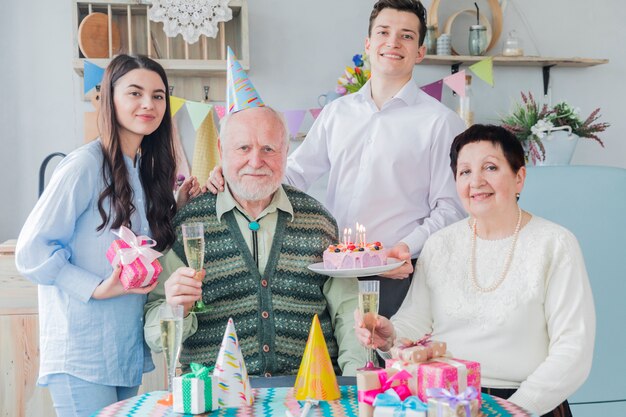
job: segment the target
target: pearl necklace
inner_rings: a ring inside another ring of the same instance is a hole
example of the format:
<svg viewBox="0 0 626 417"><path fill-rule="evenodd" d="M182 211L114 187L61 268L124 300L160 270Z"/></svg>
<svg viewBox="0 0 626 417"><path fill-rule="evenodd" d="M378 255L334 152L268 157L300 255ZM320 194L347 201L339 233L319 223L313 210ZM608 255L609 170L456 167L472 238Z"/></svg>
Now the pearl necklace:
<svg viewBox="0 0 626 417"><path fill-rule="evenodd" d="M502 272L498 280L488 287L484 288L480 286L476 278L475 266L477 229L476 225L477 221L474 218L472 225L472 229L471 252L469 265L471 281L475 289L483 293L491 292L497 289L502 283L506 277L513 257L513 254L518 237L521 226L522 216L522 210L518 206L518 220L513 235L512 242L507 254L505 264Z"/></svg>

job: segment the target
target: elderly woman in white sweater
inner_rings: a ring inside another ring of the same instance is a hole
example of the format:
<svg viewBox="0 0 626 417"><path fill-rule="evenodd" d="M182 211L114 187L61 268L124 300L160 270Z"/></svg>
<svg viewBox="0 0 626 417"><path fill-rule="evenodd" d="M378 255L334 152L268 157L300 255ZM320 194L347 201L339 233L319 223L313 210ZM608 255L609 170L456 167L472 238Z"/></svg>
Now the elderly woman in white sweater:
<svg viewBox="0 0 626 417"><path fill-rule="evenodd" d="M591 367L595 333L595 313L592 295L581 251L574 235L563 227L523 211L517 203L525 181L524 151L518 140L505 129L495 126L474 125L454 139L450 155L458 193L470 217L433 234L426 243L417 264L411 287L399 311L389 320L380 316L373 338L362 322L355 332L362 344L376 346L384 357L397 337L418 338L429 332L436 339L445 341L455 357L481 362L483 391L504 398L539 415L559 417L572 415L566 399L580 387L587 377Z"/></svg>

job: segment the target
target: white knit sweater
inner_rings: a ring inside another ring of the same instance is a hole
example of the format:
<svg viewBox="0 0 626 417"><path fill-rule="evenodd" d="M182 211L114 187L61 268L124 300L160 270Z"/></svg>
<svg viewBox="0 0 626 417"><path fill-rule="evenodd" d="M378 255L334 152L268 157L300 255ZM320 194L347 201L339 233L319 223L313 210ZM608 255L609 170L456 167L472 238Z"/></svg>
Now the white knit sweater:
<svg viewBox="0 0 626 417"><path fill-rule="evenodd" d="M400 310L392 319L398 336L416 338L432 330L434 339L447 342L449 350L454 357L480 362L482 371L482 386L494 388L519 388L509 400L540 415L552 410L580 387L590 371L595 337L595 313L592 295L581 251L574 235L559 225L534 216L520 232L509 271L500 287L489 293L481 293L473 287L469 272L469 259L471 251L471 230L467 218L432 235L421 253L410 290ZM511 237L501 240L476 239L476 276L481 287L486 288L500 277L511 242Z"/></svg>

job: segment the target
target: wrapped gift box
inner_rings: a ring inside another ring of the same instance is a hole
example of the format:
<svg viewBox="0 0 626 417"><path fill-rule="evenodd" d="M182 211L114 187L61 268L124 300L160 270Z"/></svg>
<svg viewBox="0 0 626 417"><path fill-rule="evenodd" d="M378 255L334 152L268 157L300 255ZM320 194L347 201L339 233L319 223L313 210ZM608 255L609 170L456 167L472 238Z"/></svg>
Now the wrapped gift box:
<svg viewBox="0 0 626 417"><path fill-rule="evenodd" d="M115 232L120 238L113 241L106 253L106 257L114 268L121 263L120 280L125 290L152 285L157 280L159 275L162 271L162 267L157 259L162 254L151 248L157 243L146 236L135 236L134 233L127 228L122 226L119 231Z"/></svg>
<svg viewBox="0 0 626 417"><path fill-rule="evenodd" d="M477 362L451 358L437 358L428 362L420 364L417 373L417 394L420 399L425 402L428 400L427 390L430 388L441 388L456 392L462 392L469 387L473 387L477 392L481 392L481 377L480 364ZM480 396L478 396L478 401L480 404Z"/></svg>
<svg viewBox="0 0 626 417"><path fill-rule="evenodd" d="M480 364L476 362L450 358L440 357L426 362L416 363L402 361L395 359L386 360L386 368L391 369L407 371L410 375L407 385L412 395L417 395L421 401L426 402L428 398L425 391L429 388L437 388L454 389L456 392L465 390L466 387L474 387L479 393L481 388L480 381Z"/></svg>
<svg viewBox="0 0 626 417"><path fill-rule="evenodd" d="M454 390L450 391L443 389L429 389L428 412L427 417L478 417L480 414L480 404L478 399L480 395L473 387L469 387L463 392L457 395Z"/></svg>
<svg viewBox="0 0 626 417"><path fill-rule="evenodd" d="M422 362L433 358L445 356L447 347L445 342L431 340L431 335L427 334L422 338L416 341L414 341L407 339L401 339L398 345L394 346L391 350L391 353L394 359L400 360L406 362L411 362L415 363Z"/></svg>
<svg viewBox="0 0 626 417"><path fill-rule="evenodd" d="M214 410L219 407L215 398L217 391L216 379L211 375L212 369L198 364L191 363L192 372L173 379L173 411L177 413L195 414L199 414Z"/></svg>
<svg viewBox="0 0 626 417"><path fill-rule="evenodd" d="M396 392L401 400L403 400L410 396L410 392L406 382L410 375L406 372L391 368L385 369L367 371L357 371L357 378L358 401L359 413L359 417L372 417L374 410L373 403L377 395L385 392L391 388Z"/></svg>
<svg viewBox="0 0 626 417"><path fill-rule="evenodd" d="M393 389L391 389L382 394L378 394L375 399L373 404L374 408L373 417L426 417L427 409L427 405L419 400L419 398L415 396L409 396L403 402L398 395Z"/></svg>

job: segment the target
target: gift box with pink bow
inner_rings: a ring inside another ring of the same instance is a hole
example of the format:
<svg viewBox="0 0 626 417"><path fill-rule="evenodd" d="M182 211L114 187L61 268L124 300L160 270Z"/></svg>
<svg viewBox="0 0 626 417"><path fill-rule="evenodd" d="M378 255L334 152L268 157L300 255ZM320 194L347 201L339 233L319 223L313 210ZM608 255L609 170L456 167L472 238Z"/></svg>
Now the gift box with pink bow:
<svg viewBox="0 0 626 417"><path fill-rule="evenodd" d="M106 253L107 258L114 268L119 264L121 265L120 280L123 286L126 290L148 286L152 284L157 280L162 268L157 258L163 255L152 248L157 243L149 237L143 235L137 236L129 229L123 226L118 230L112 232L120 238L113 241Z"/></svg>
<svg viewBox="0 0 626 417"><path fill-rule="evenodd" d="M378 394L384 393L390 389L396 392L400 401L403 401L411 395L410 391L407 385L407 379L411 377L408 372L395 369L375 369L377 370L357 371L357 378L358 403L359 411L359 417L372 417L374 411L373 404L375 399Z"/></svg>

